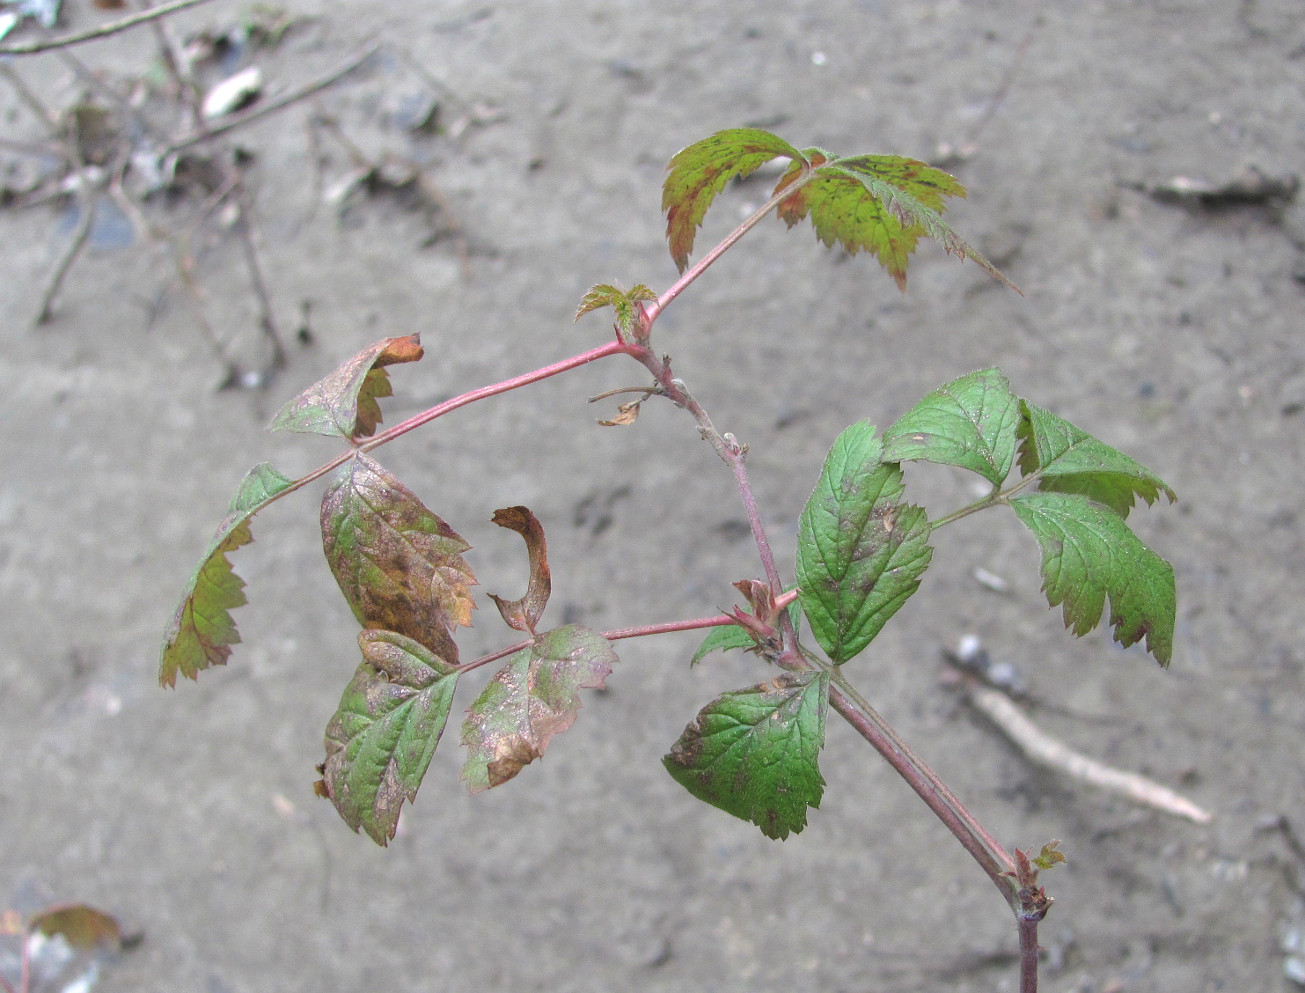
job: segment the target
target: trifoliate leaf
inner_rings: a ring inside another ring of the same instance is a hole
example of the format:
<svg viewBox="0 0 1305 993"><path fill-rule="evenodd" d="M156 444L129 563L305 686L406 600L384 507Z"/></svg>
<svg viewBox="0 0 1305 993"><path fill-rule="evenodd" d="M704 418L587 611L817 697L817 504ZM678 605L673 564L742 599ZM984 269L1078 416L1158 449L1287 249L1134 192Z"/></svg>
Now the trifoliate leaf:
<svg viewBox="0 0 1305 993"><path fill-rule="evenodd" d="M1018 517L1033 533L1042 548L1043 588L1050 606L1063 605L1064 624L1079 637L1096 627L1102 617L1105 601L1109 597L1114 640L1126 647L1145 638L1147 650L1166 668L1171 658L1176 608L1175 580L1172 565L1146 547L1114 510L1077 493L1041 492L1017 495L1008 501Z"/></svg>
<svg viewBox="0 0 1305 993"><path fill-rule="evenodd" d="M872 426L864 420L847 428L833 444L815 489L800 518L797 564L798 596L816 639L834 663L843 663L861 652L916 589L933 553L928 541L931 527L923 508L899 503L903 488L899 465L881 462L883 447Z"/></svg>
<svg viewBox="0 0 1305 993"><path fill-rule="evenodd" d="M1021 401L1022 418L1019 427L1019 467L1025 477L1038 471L1040 490L1082 494L1096 502L1108 506L1122 517L1126 517L1138 496L1152 505L1162 492L1172 503L1176 498L1174 491L1146 467L1063 419L1026 401Z"/></svg>
<svg viewBox="0 0 1305 993"><path fill-rule="evenodd" d="M414 639L446 661L456 664L458 652L451 635L458 625L469 626L474 605L469 588L477 582L462 554L471 547L451 527L430 511L394 475L360 452L338 470L322 501L321 520L324 553L342 591L362 627L393 631Z"/></svg>
<svg viewBox="0 0 1305 993"><path fill-rule="evenodd" d="M533 645L512 655L469 708L461 733L462 743L470 748L461 776L472 794L494 787L514 778L524 766L542 756L552 738L572 726L581 707L579 688L601 689L618 659L609 642L597 633L578 625L567 625L537 636Z"/></svg>
<svg viewBox="0 0 1305 993"><path fill-rule="evenodd" d="M882 459L889 462L923 460L968 469L981 475L995 486L1000 486L1010 473L1016 448L1016 432L1021 416L1019 401L1010 391L1007 379L997 368L978 371L961 377L927 395L885 432Z"/></svg>
<svg viewBox="0 0 1305 993"><path fill-rule="evenodd" d="M807 807L819 807L825 781L818 770L818 754L823 746L829 686L828 672L814 671L799 673L783 673L771 681L721 695L698 714L662 761L674 779L698 798L759 827L768 838L781 839L806 827Z"/></svg>
<svg viewBox="0 0 1305 993"><path fill-rule="evenodd" d="M326 758L315 791L331 800L344 821L355 831L362 829L382 847L394 837L403 803L414 799L444 729L451 708L459 670L412 639L390 631L364 630L358 638L363 658L325 733Z"/></svg>
<svg viewBox="0 0 1305 993"><path fill-rule="evenodd" d="M390 396L392 391L384 366L419 360L424 354L418 335L383 339L364 350L285 405L272 420L268 429L321 434L355 440L371 436L382 419L378 398Z"/></svg>
<svg viewBox="0 0 1305 993"><path fill-rule="evenodd" d="M696 233L710 204L731 179L748 175L765 163L777 157L786 157L801 161L802 155L798 150L773 134L753 127L721 131L680 151L670 160L663 188L662 209L668 218L667 237L672 258L681 272L686 269Z"/></svg>
<svg viewBox="0 0 1305 993"><path fill-rule="evenodd" d="M241 639L229 611L246 603L243 580L235 574L227 557L229 553L253 540L249 522L253 515L293 485L293 481L283 475L267 462L250 469L243 479L197 568L192 575L165 635L160 664L159 684L173 688L178 673L195 680L198 672L211 666L225 664L233 646Z"/></svg>

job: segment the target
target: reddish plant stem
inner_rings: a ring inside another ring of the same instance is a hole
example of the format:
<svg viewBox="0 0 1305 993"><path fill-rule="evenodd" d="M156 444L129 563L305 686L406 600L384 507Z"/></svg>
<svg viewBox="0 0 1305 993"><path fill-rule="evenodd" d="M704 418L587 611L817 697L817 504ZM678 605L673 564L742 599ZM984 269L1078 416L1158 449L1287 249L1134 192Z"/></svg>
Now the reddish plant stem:
<svg viewBox="0 0 1305 993"><path fill-rule="evenodd" d="M1041 917L1035 917L1022 913L1017 915L1020 952L1020 993L1037 993L1038 983L1038 927Z"/></svg>
<svg viewBox="0 0 1305 993"><path fill-rule="evenodd" d="M430 408L366 440L295 481L266 503L281 498L320 478L347 462L359 452L367 452L454 410L479 400L511 391L573 369L607 356L631 352L633 347L617 339L596 348L524 374L465 393Z"/></svg>
<svg viewBox="0 0 1305 993"><path fill-rule="evenodd" d="M504 393L580 367L598 359L632 351L632 347L619 340L612 340L601 346L521 375L465 393L428 409L358 445L358 450L365 452L384 444L451 411L479 400Z"/></svg>
<svg viewBox="0 0 1305 993"><path fill-rule="evenodd" d="M1018 916L1022 912L1018 888L1012 875L1015 867L1012 858L977 820L938 776L876 711L863 701L853 699L844 688L836 685L830 689L830 703L856 731L872 745L921 798L971 855L1001 892ZM834 678L843 682L841 674Z"/></svg>
<svg viewBox="0 0 1305 993"><path fill-rule="evenodd" d="M737 623L732 617L723 614L710 617L677 621L619 629L601 632L601 636L609 641L728 625ZM467 672L498 660L530 647L534 643L534 639L526 639L476 659L459 667L459 672ZM791 597L785 602L791 602Z"/></svg>
<svg viewBox="0 0 1305 993"><path fill-rule="evenodd" d="M782 593L782 581L764 529L746 471L745 460L747 447L728 434L723 435L716 429L706 411L688 390L684 383L673 375L669 361L661 359L650 348L631 342L626 351L649 370L660 387L661 393L693 416L702 438L710 443L718 456L732 470L760 558L773 594L778 598ZM645 319L644 341L655 315L650 311Z"/></svg>

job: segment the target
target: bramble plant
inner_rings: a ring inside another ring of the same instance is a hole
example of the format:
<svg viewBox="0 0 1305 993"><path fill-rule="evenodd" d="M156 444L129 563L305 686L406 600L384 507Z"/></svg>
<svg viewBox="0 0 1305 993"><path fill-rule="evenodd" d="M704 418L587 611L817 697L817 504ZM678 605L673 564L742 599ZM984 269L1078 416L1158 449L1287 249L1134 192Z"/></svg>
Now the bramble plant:
<svg viewBox="0 0 1305 993"><path fill-rule="evenodd" d="M475 669L507 659L467 708L459 739L468 748L461 778L473 793L513 779L576 720L582 688L602 688L616 661L615 640L674 631L709 630L693 661L714 650L746 648L779 672L755 685L722 694L703 708L663 759L668 772L694 796L755 824L771 839L801 831L825 788L817 763L831 706L874 746L956 836L1000 890L1018 919L1022 991L1036 989L1038 924L1050 905L1037 874L1064 859L1055 842L1008 854L852 685L844 670L918 587L931 560L933 530L977 511L1006 506L1040 545L1043 591L1076 636L1100 624L1108 597L1114 639L1126 647L1140 641L1163 667L1170 661L1175 612L1174 570L1135 536L1125 521L1136 500L1174 499L1173 491L1146 467L1015 393L999 369L979 370L936 389L881 433L863 420L837 437L801 516L794 580L787 583L771 551L746 470L747 445L718 429L651 340L659 315L719 257L772 210L790 227L808 218L822 243L873 255L903 290L910 256L923 236L1014 285L940 219L947 199L966 194L956 178L916 160L882 154L840 157L816 148L798 149L765 130L734 128L689 146L671 158L662 195L670 250L682 276L660 296L646 286L595 285L581 300L576 317L610 306L615 313L613 340L573 357L455 397L380 433L380 399L392 393L387 368L422 358L418 336L381 340L285 405L269 428L338 436L348 447L340 456L297 480L264 463L248 472L186 589L165 638L159 679L164 686L226 661L239 637L229 611L247 601L227 556L252 540L251 519L268 504L327 476L320 521L326 558L359 623L362 659L325 731L325 758L314 790L332 802L345 822L383 846L394 836L403 803L414 799L448 719L460 679ZM524 506L494 511L493 522L522 534L529 559L529 587L518 601L493 597L503 620L525 638L482 658L460 662L454 633L471 622L474 579L464 540L371 455L375 449L458 408L614 355L632 357L653 377L607 424L630 424L644 403L660 397L685 410L734 476L765 576L734 583L746 604L726 614L598 633L576 624L541 626L551 586L543 526ZM788 160L769 201L690 267L695 235L711 203L728 183L775 159ZM936 520L903 499L903 462L926 461L974 471L991 486L987 495Z"/></svg>

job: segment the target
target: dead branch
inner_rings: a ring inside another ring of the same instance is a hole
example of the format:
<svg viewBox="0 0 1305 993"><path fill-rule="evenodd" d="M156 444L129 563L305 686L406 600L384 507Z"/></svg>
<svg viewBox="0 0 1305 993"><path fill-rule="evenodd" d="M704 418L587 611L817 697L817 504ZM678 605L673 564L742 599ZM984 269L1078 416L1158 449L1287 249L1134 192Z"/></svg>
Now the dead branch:
<svg viewBox="0 0 1305 993"><path fill-rule="evenodd" d="M163 156L167 156L221 134L243 126L257 119L280 110L334 84L358 69L379 50L380 45L374 44L352 58L337 69L280 98L256 106L246 111L231 115L219 124L204 128L171 143L163 152Z"/></svg>
<svg viewBox="0 0 1305 993"><path fill-rule="evenodd" d="M72 46L100 39L194 6L209 2L209 0L174 0L174 2L155 7L81 33L17 44L0 46L0 57L29 55L64 47Z"/></svg>
<svg viewBox="0 0 1305 993"><path fill-rule="evenodd" d="M965 683L965 699L985 716L1032 762L1103 790L1120 795L1148 807L1203 824L1212 821L1212 814L1169 788L1140 775L1116 769L1081 754L1050 736L1031 721L1006 695L995 689L967 679Z"/></svg>

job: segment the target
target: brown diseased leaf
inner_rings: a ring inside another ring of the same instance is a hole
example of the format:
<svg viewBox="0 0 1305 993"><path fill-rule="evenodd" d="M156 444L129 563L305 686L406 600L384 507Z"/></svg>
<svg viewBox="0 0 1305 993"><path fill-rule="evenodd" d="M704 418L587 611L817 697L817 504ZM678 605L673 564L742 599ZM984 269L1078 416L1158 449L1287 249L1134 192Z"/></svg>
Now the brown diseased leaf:
<svg viewBox="0 0 1305 993"><path fill-rule="evenodd" d="M121 950L123 938L118 920L108 914L86 905L68 905L50 908L32 917L28 923L28 930L33 933L39 932L47 936L62 935L71 947L80 951L91 951L101 947L116 952Z"/></svg>
<svg viewBox="0 0 1305 993"><path fill-rule="evenodd" d="M391 396L391 388L384 366L420 360L424 354L418 335L383 339L364 350L285 405L269 425L269 430L287 430L346 438L355 440L371 436L383 419L377 398Z"/></svg>
<svg viewBox="0 0 1305 993"><path fill-rule="evenodd" d="M362 627L392 631L410 637L450 664L457 664L457 650L451 634L457 625L470 626L473 602L469 587L477 582L462 554L471 547L394 476L361 452L341 468L324 496L321 515L324 552L343 593Z"/></svg>
<svg viewBox="0 0 1305 993"><path fill-rule="evenodd" d="M579 625L567 625L536 637L535 644L514 654L470 707L461 734L462 743L470 748L461 776L472 794L497 786L515 777L523 766L542 756L552 737L573 725L581 705L578 690L582 688L602 688L617 658L607 639Z"/></svg>
<svg viewBox="0 0 1305 993"><path fill-rule="evenodd" d="M542 525L531 511L523 505L495 510L491 522L521 534L527 546L529 561L529 579L526 594L518 600L508 601L494 594L490 594L505 622L514 629L534 634L536 625L546 606L551 592L551 576L547 560L545 535Z"/></svg>

